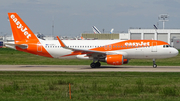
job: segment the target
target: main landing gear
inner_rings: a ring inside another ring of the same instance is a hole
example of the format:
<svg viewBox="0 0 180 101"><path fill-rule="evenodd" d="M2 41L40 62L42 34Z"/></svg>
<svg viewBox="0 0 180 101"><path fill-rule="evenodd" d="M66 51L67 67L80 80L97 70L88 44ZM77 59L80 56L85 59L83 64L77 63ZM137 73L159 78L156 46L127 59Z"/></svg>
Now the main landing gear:
<svg viewBox="0 0 180 101"><path fill-rule="evenodd" d="M157 66L155 62L155 59L153 59L153 68L156 68Z"/></svg>
<svg viewBox="0 0 180 101"><path fill-rule="evenodd" d="M91 68L97 68L101 66L101 64L98 60L98 62L94 63L96 62L93 62L90 64Z"/></svg>

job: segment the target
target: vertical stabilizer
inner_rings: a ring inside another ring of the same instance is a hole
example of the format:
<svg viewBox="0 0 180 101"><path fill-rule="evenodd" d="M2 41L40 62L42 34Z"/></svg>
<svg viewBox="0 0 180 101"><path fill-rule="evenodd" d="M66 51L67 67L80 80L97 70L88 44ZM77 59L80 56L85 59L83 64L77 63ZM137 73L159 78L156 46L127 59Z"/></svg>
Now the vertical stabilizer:
<svg viewBox="0 0 180 101"><path fill-rule="evenodd" d="M113 27L110 32L110 34L115 33L112 31L114 31Z"/></svg>
<svg viewBox="0 0 180 101"><path fill-rule="evenodd" d="M37 38L29 28L17 14L18 13L8 13L8 15L10 23L12 29L13 37L14 35L14 40L15 42L20 41L25 41L33 39L39 40Z"/></svg>
<svg viewBox="0 0 180 101"><path fill-rule="evenodd" d="M101 34L101 32L94 26L92 26L94 34Z"/></svg>

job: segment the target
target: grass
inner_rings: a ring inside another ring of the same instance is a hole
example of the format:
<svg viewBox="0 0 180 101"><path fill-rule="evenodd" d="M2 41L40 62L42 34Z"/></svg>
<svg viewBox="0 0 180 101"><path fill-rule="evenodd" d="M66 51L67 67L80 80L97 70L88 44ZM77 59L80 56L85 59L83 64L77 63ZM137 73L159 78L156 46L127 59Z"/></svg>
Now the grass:
<svg viewBox="0 0 180 101"><path fill-rule="evenodd" d="M121 100L122 101L167 101L171 100L172 101L176 101L180 100L180 73L148 73L126 72L87 72L83 73L71 72L0 72L0 101L30 101L34 100L43 101L45 100L50 101L69 101L69 83L71 84L72 96L72 100L77 101L91 100L96 101L102 100L109 101L107 100L117 101Z"/></svg>
<svg viewBox="0 0 180 101"><path fill-rule="evenodd" d="M44 57L31 54L23 52L22 52L15 50L7 48L1 48L0 51L0 65L87 65L88 63L88 65L93 61L89 60L85 60L73 59L59 59Z"/></svg>
<svg viewBox="0 0 180 101"><path fill-rule="evenodd" d="M49 58L35 55L23 52L22 52L7 48L1 48L0 51L0 65L89 65L92 61L93 60L89 60L71 59L61 59ZM158 59L156 60L156 64L159 66L180 66L179 59L180 61L180 54L177 56L172 58L162 59ZM152 64L152 59L131 59L127 65L134 65L145 66L143 65L151 66ZM101 62L103 66L104 65L108 65L105 63Z"/></svg>
<svg viewBox="0 0 180 101"><path fill-rule="evenodd" d="M152 73L144 72L146 73L132 72L17 72L13 71L13 72L0 71L0 101L33 101L31 100L38 101L70 101L68 91L69 93L69 83L71 84L72 96L72 100L77 101L93 100L94 101L109 101L107 100L116 101L155 101L176 101L180 100L180 73L173 72L171 73ZM38 56L10 49L0 49L0 64L3 65L11 64L12 65L47 65L88 65L92 62L89 60L73 60L55 59ZM179 65L180 55L174 58L166 59L160 59L156 61L158 65ZM152 65L152 60L145 60L135 59L130 61L129 65Z"/></svg>

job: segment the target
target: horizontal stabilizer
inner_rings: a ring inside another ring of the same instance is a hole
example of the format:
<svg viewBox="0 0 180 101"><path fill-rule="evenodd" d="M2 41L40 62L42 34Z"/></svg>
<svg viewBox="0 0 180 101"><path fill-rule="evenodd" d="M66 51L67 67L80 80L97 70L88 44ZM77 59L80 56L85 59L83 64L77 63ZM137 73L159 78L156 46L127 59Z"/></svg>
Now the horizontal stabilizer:
<svg viewBox="0 0 180 101"><path fill-rule="evenodd" d="M22 49L27 49L28 47L28 45L24 44L19 44L9 43L5 43L3 44L8 46L15 47L16 46Z"/></svg>

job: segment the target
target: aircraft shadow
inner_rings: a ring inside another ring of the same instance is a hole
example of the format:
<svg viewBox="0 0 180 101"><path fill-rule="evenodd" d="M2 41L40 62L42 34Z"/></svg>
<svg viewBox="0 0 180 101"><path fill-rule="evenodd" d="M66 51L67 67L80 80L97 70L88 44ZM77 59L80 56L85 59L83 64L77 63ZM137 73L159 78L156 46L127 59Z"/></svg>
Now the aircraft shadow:
<svg viewBox="0 0 180 101"><path fill-rule="evenodd" d="M134 68L132 67L124 67L120 66L122 67L112 66L100 66L102 67L93 68L89 67L83 68L81 69L97 69L110 68Z"/></svg>
<svg viewBox="0 0 180 101"><path fill-rule="evenodd" d="M44 66L38 65L40 66L34 65L29 65L25 66L19 66L24 68L25 67L47 67L49 66Z"/></svg>

